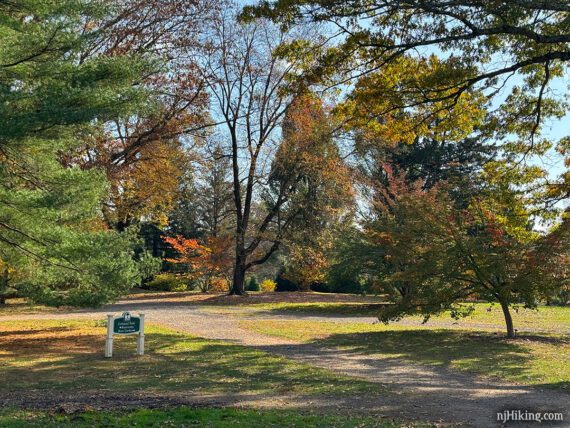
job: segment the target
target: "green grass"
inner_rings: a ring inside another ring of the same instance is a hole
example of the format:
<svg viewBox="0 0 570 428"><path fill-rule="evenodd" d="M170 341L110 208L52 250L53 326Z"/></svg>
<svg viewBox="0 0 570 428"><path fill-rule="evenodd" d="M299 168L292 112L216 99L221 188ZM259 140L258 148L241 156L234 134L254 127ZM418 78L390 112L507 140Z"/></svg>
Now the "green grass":
<svg viewBox="0 0 570 428"><path fill-rule="evenodd" d="M338 428L361 427L375 427L390 428L403 426L394 422L385 421L372 417L365 417L312 414L301 414L289 411L264 410L266 411L229 409L201 409L179 408L167 410L139 410L131 412L92 412L70 415L55 416L37 412L8 411L0 412L0 427L12 427L16 428L31 427L118 427L187 427L191 426L202 427L233 428L237 426L248 427L256 426L263 427L305 427L309 428L324 427Z"/></svg>
<svg viewBox="0 0 570 428"><path fill-rule="evenodd" d="M377 316L379 311L385 304L381 303L290 303L284 302L280 303L254 304L249 307L261 311L268 311L275 314L333 315L354 316ZM512 311L515 327L522 331L534 330L548 332L570 334L570 307L541 306L536 310L515 307ZM457 320L452 319L448 311L432 317L428 320L427 326L447 326L455 324L461 327L468 326L475 326L479 328L504 329L504 318L500 305L487 303L475 303L473 313L467 317ZM405 321L419 322L423 321L423 316L405 317Z"/></svg>
<svg viewBox="0 0 570 428"><path fill-rule="evenodd" d="M325 395L379 394L384 391L377 385L310 366L297 363L250 348L198 338L151 325L146 328L146 355L135 357L135 336L116 337L113 359L104 359L103 354L105 332L104 323L93 321L71 321L35 320L0 322L0 375L4 390L59 390L70 391L89 390L121 392L174 393L183 391L198 395L260 394L270 396L288 394L312 396Z"/></svg>
<svg viewBox="0 0 570 428"><path fill-rule="evenodd" d="M348 351L372 355L376 358L397 358L408 362L439 366L502 379L513 382L532 385L541 385L570 391L570 337L557 334L544 334L540 335L522 334L515 340L505 340L503 336L486 331L447 329L436 329L427 327L358 323L343 323L291 320L282 321L274 320L244 321L240 325L260 333L328 346L334 346Z"/></svg>
<svg viewBox="0 0 570 428"><path fill-rule="evenodd" d="M327 315L365 316L377 316L378 311L387 304L382 302L374 303L342 302L324 302L320 303L308 302L297 302L293 303L285 302L277 303L258 303L247 306L258 311L269 311L276 314L304 314Z"/></svg>

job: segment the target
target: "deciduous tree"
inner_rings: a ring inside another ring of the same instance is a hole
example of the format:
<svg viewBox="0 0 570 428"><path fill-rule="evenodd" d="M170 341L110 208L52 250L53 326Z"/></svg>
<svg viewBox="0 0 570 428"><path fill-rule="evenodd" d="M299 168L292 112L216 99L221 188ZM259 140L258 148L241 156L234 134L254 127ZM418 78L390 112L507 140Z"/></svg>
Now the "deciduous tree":
<svg viewBox="0 0 570 428"><path fill-rule="evenodd" d="M458 210L442 185L426 190L422 189L422 182L411 184L401 177L393 176L388 167L389 185L379 190L382 196L375 199L375 215L365 226L362 242L379 258L366 257L361 263L367 263L368 271L376 269L376 279L392 292L394 305L381 312L381 319L386 321L407 314L422 314L428 318L432 314L451 309L453 317L469 314L470 306L464 302L469 299L481 299L500 304L504 314L508 337L514 337L515 333L510 307L517 304L533 308L555 288L561 286L560 281L542 282L538 277L538 264L532 260L548 257L555 245L541 245L541 235L532 229L533 216L530 201L513 186L497 178L503 176L494 172L495 166L489 166L486 170L487 188L471 201L467 208ZM529 172L520 171L521 178Z"/></svg>
<svg viewBox="0 0 570 428"><path fill-rule="evenodd" d="M243 294L245 274L248 269L266 262L280 246L284 235L297 214L296 209L289 209L291 198L302 175L296 172L297 164L289 164L294 170L279 169L284 157L279 161L274 162L279 143L279 127L294 96L286 89L289 79L298 65L295 60L285 62L276 56L275 48L292 37L268 22L261 20L251 24L236 23L236 9L228 9L216 20L208 38L210 45L204 61L205 78L214 104L214 117L220 117L222 137L228 140L223 152L231 158L233 199L235 219L235 260L231 294ZM283 174L282 178L277 178L279 173Z"/></svg>

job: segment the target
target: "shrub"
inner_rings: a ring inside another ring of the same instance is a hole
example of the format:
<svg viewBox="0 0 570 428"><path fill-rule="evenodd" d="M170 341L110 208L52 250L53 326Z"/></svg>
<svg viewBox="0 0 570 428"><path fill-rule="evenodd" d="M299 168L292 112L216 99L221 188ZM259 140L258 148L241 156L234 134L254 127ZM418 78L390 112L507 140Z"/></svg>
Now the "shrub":
<svg viewBox="0 0 570 428"><path fill-rule="evenodd" d="M258 282L257 281L255 276L251 276L245 287L246 291L260 291L260 286Z"/></svg>
<svg viewBox="0 0 570 428"><path fill-rule="evenodd" d="M276 282L270 279L265 279L260 285L261 291L267 292L271 292L275 291L277 285Z"/></svg>
<svg viewBox="0 0 570 428"><path fill-rule="evenodd" d="M567 306L570 301L570 287L568 286L564 286L555 294L554 298L549 299L549 303L558 305L563 306Z"/></svg>
<svg viewBox="0 0 570 428"><path fill-rule="evenodd" d="M214 292L229 292L230 287L229 289L230 284L228 280L224 278L220 277L215 277L210 280L210 287L209 291Z"/></svg>
<svg viewBox="0 0 570 428"><path fill-rule="evenodd" d="M275 291L283 292L288 291L298 291L299 289L298 285L284 276L284 268L282 268L277 275L276 280L276 289Z"/></svg>
<svg viewBox="0 0 570 428"><path fill-rule="evenodd" d="M155 276L153 280L149 282L146 286L147 289L158 291L166 291L175 292L186 291L187 285L181 278L175 275L169 274L160 274Z"/></svg>
<svg viewBox="0 0 570 428"><path fill-rule="evenodd" d="M328 284L323 282L315 282L310 284L310 290L316 292L324 293L328 293L332 291L331 290Z"/></svg>

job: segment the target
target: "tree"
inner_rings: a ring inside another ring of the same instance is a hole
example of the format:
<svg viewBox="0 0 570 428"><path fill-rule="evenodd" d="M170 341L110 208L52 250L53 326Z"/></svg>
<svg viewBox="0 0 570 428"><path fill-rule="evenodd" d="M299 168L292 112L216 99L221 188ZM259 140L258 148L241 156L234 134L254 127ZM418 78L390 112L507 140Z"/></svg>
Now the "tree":
<svg viewBox="0 0 570 428"><path fill-rule="evenodd" d="M554 143L538 137L544 124L550 119L563 117L567 112L564 92L558 95L556 87L567 74L570 57L569 43L570 39L569 5L561 1L540 2L503 0L490 2L462 0L454 1L409 0L338 1L300 0L261 1L257 6L246 6L242 15L246 20L261 16L268 17L286 27L300 22L327 23L329 43L307 40L297 40L280 50L285 54L298 55L298 51L311 47L322 47L320 55L310 49L303 84L339 85L384 70L393 69L394 65L413 58L423 66L407 73L412 85L407 85L405 92L393 84L394 93L402 95L395 102L388 102L381 116L393 113L401 114L421 106L438 106L426 109L426 114L452 115L463 110L462 101L468 93L478 91L486 96L488 113L486 127L495 134L495 143L502 143L501 148L523 161L532 156L544 156ZM557 180L544 180L542 185L551 191L551 199L545 202L550 206L568 195L567 173L563 173ZM434 53L438 55L440 66L432 68L428 65ZM564 150L564 140L557 142L559 152ZM422 125L423 121L413 122L414 127ZM395 134L402 134L403 129L395 129Z"/></svg>
<svg viewBox="0 0 570 428"><path fill-rule="evenodd" d="M390 175L389 186L378 191L384 195L375 200L375 215L365 225L363 235L364 247L372 250L377 258L368 257L361 262L376 271L376 278L385 284L395 304L382 312L380 318L385 321L407 314L422 314L428 319L429 315L450 309L454 317L469 314L470 306L463 303L466 299L475 298L499 303L504 314L508 337L514 337L515 331L509 306L519 304L534 309L541 298L547 297L558 284L541 282L537 276L537 263L533 261L550 253L552 245L540 245L540 234L532 230L533 213L527 197L523 196L511 185L497 178L501 176L493 171L499 166L490 166L486 169L487 189L472 200L466 209L458 209L442 186L436 186L428 190L422 190L422 183L410 184L401 177ZM520 171L521 177L527 173Z"/></svg>
<svg viewBox="0 0 570 428"><path fill-rule="evenodd" d="M488 130L483 99L480 93L474 92L465 93L453 114L449 114L440 104L420 105L402 110L397 107L405 104L402 99L418 85L423 76L436 72L442 65L436 57L426 61L417 61L410 58L403 58L390 64L381 70L367 75L358 80L346 99L335 107L335 112L342 121L344 130L352 142L353 163L363 186L378 186L386 183L385 164L390 164L396 174L404 174L409 181L423 180L425 188L431 188L443 179L453 188L454 198L460 203L466 203L477 189L474 184L483 165L498 154L498 149Z"/></svg>
<svg viewBox="0 0 570 428"><path fill-rule="evenodd" d="M111 183L109 195L103 206L103 213L106 224L122 232L131 225L138 224L142 221L164 228L168 223L168 215L173 209L178 198L181 180L189 162L189 154L178 140L162 141L158 140L143 146L139 149L135 160L127 163L122 163L117 167L108 164L107 175Z"/></svg>
<svg viewBox="0 0 570 428"><path fill-rule="evenodd" d="M235 9L228 9L216 20L208 38L209 43L203 66L205 77L215 109L214 117L219 117L222 138L228 138L223 152L231 159L233 197L235 221L235 260L231 294L244 294L244 282L246 271L267 261L278 249L297 212L293 209L286 209L297 182L302 176L293 171L287 172L289 178L280 181L268 170L276 168L273 162L278 144L277 131L294 96L287 91L288 80L297 65L296 61L283 62L274 53L275 48L291 38L290 34L281 32L274 26L263 20L250 24L237 23Z"/></svg>
<svg viewBox="0 0 570 428"><path fill-rule="evenodd" d="M152 263L142 252L136 255L137 243L131 233L120 236L102 227L98 207L107 190L104 175L97 168L87 171L74 166L67 166L65 161L81 144L80 135L97 135L97 123L123 118L145 109L145 93L132 85L152 69L152 63L141 57L99 57L81 61L80 56L83 46L96 35L89 30L89 23L105 15L107 10L102 3L93 2L89 5L70 1L46 4L40 1L15 1L0 5L2 45L0 53L0 97L3 107L0 111L0 223L0 257L2 264L16 273L9 276L10 285L21 294L41 302L52 304L96 305L115 297L139 282Z"/></svg>
<svg viewBox="0 0 570 428"><path fill-rule="evenodd" d="M84 44L80 56L81 62L94 58L144 54L153 56L155 67L139 78L135 85L145 88L149 102L145 113L102 123L97 138L84 138L85 143L70 161L84 168L102 168L111 184L111 191L103 206L106 224L120 231L143 220L164 228L168 214L174 207L181 178L186 169L185 163L190 157L191 148L197 144L202 136L200 132L207 120L207 98L194 57L205 22L216 7L210 0L121 0L108 9L108 13L89 23L95 36Z"/></svg>
<svg viewBox="0 0 570 428"><path fill-rule="evenodd" d="M284 38L264 21L253 25L241 25L236 22L234 9L220 14L212 27L211 45L204 64L205 78L221 122L225 127L230 145L227 149L231 160L233 201L235 210L235 258L231 294L243 294L246 271L255 264L264 263L266 256L251 261L251 256L261 242L261 235L250 242L250 223L256 188L260 183L263 151L272 143L273 135L285 111L288 101L281 91L287 70L275 57L272 51ZM279 208L279 202L266 218L264 229L270 224ZM279 244L277 240L267 255L267 259Z"/></svg>
<svg viewBox="0 0 570 428"><path fill-rule="evenodd" d="M283 240L284 254L286 259L284 276L299 286L300 290L307 291L313 283L324 282L329 265L334 233L344 221L352 216L353 190L349 170L342 160L339 149L334 140L335 119L315 94L305 93L295 97L287 111L282 124L283 138L274 160L270 177L271 189L274 195L278 195L288 188L289 200L283 206L282 210L291 220L289 231Z"/></svg>
<svg viewBox="0 0 570 428"><path fill-rule="evenodd" d="M187 266L187 274L191 280L200 281L202 291L209 291L213 280L221 278L224 279L228 277L231 271L232 259L228 250L231 243L222 239L214 237L210 237L207 242L200 243L197 239L187 239L181 236L175 237L164 237L165 241L180 255L176 258L168 259L170 262L183 264Z"/></svg>
<svg viewBox="0 0 570 428"><path fill-rule="evenodd" d="M325 22L333 25L337 36L344 36L339 46L326 51L315 65L312 75L327 74L340 67L349 74L375 71L406 54L424 53L428 47L450 54L445 62L447 70L440 77L440 84L429 88L417 88L423 90L426 102L458 100L462 93L479 84L491 88L501 87L498 83L517 73L528 76L526 90L534 89L536 96L531 110L538 125L543 118L545 90L552 80L564 73L564 63L570 61L570 25L567 19L570 7L563 1L540 2L503 0L495 2L461 0L449 2L425 0L383 0L350 2L309 0L303 1L278 0L260 2L259 6L247 6L244 11L244 17L267 16L285 25L290 25L300 21Z"/></svg>
<svg viewBox="0 0 570 428"><path fill-rule="evenodd" d="M325 282L326 274L329 268L329 255L332 248L332 244L328 237L325 239L308 239L305 241L299 239L293 244L288 244L284 277L297 285L300 291L309 291L312 284Z"/></svg>

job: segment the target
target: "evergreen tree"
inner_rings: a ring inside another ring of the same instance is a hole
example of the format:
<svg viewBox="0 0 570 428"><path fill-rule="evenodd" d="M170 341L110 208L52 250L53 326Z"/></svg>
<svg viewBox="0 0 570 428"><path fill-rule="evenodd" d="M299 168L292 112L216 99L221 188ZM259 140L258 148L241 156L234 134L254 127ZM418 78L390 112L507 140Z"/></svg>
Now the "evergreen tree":
<svg viewBox="0 0 570 428"><path fill-rule="evenodd" d="M136 247L133 233L117 234L102 227L99 205L107 189L104 173L96 169L84 170L68 160L85 139L96 137L106 121L134 115L145 110L144 94L133 85L153 64L141 58L119 56L111 57L99 56L85 60L79 55L82 45L101 35L89 30L89 22L107 13L105 8L98 2L16 0L0 4L0 165L0 260L10 274L5 286L15 289L20 294L48 304L96 305L117 296L138 282L147 266L150 270L150 258L141 253L137 257L143 264L134 262Z"/></svg>

